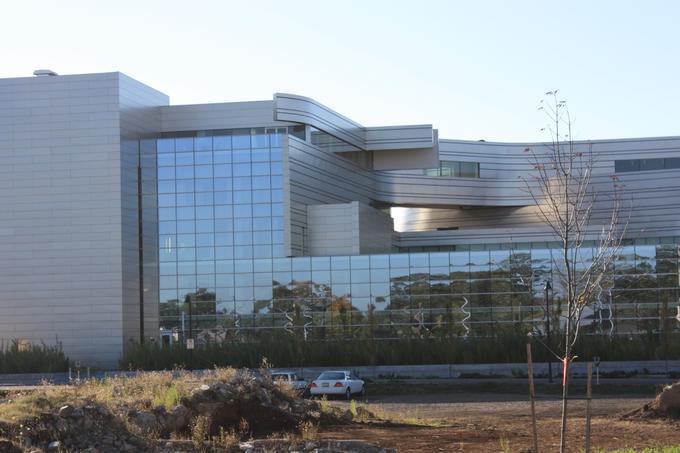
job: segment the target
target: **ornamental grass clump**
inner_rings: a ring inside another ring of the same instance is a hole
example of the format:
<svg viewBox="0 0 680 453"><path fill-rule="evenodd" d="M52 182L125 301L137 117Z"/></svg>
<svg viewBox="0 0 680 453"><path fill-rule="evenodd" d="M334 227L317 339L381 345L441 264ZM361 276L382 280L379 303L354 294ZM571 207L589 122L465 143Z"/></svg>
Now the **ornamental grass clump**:
<svg viewBox="0 0 680 453"><path fill-rule="evenodd" d="M45 343L34 344L19 340L13 340L6 342L0 340L0 374L21 373L37 373L60 372L67 371L70 364L62 349L61 343L58 342L52 346Z"/></svg>

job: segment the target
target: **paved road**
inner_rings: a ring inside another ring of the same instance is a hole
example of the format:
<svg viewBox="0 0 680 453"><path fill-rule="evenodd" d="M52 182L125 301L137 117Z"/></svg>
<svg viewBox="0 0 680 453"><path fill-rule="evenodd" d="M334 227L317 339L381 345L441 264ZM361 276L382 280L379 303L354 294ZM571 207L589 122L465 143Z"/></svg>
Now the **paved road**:
<svg viewBox="0 0 680 453"><path fill-rule="evenodd" d="M17 386L37 386L44 382L59 385L69 384L71 378L75 379L79 377L83 379L90 377L100 379L107 376L134 375L138 372L112 371L103 371L93 372L89 374L84 369L79 375L74 371L70 377L68 372L60 373L7 374L0 374L0 389L17 388ZM391 380L381 379L373 381L380 384L412 385L430 385L465 386L486 384L495 386L510 385L520 385L526 383L526 378L416 378L412 379ZM600 386L607 387L621 385L629 386L640 385L648 386L669 384L678 380L659 375L649 375L649 376L626 378L600 378ZM534 380L537 385L549 386L547 378L538 378ZM585 378L572 378L570 382L577 385L585 385ZM562 379L555 377L552 385L558 387ZM195 373L202 373L198 369Z"/></svg>

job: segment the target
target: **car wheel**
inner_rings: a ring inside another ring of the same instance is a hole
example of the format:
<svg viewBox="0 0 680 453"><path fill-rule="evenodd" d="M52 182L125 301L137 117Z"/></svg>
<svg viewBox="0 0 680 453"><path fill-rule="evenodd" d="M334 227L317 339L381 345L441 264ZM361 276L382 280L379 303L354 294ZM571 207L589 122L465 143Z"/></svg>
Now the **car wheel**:
<svg viewBox="0 0 680 453"><path fill-rule="evenodd" d="M362 388L360 392L359 391L359 395L362 399L365 395L365 388L363 385Z"/></svg>
<svg viewBox="0 0 680 453"><path fill-rule="evenodd" d="M350 400L352 396L351 389L349 386L346 390L345 397L346 395L346 400Z"/></svg>

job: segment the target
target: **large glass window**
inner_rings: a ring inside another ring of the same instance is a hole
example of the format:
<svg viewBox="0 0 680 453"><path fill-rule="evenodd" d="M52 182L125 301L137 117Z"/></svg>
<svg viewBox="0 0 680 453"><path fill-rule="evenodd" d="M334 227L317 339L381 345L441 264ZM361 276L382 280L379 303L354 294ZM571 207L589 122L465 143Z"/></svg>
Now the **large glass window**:
<svg viewBox="0 0 680 453"><path fill-rule="evenodd" d="M669 157L665 158L634 159L622 160L615 160L615 171L618 173L626 172L647 171L670 169L680 169L680 158L674 157Z"/></svg>
<svg viewBox="0 0 680 453"><path fill-rule="evenodd" d="M232 273L236 263L253 262L237 260L270 259L277 253L283 254L283 230L282 218L276 217L280 222L273 223L272 212L282 217L282 178L269 176L281 173L281 150L278 146L280 139L271 140L262 128L210 133L197 133L196 137L170 137L157 139L157 196L159 219L159 257L162 263L164 297L160 303L166 303L177 298L179 294L196 294L200 287L222 287L216 292L217 297L204 302L220 305L221 297L248 298L253 292L252 269L236 278L237 291L225 291L225 285L234 279L223 272ZM271 288L271 274L266 280ZM270 151L271 142L278 148ZM244 270L242 265L236 269ZM260 295L267 293L259 290Z"/></svg>
<svg viewBox="0 0 680 453"><path fill-rule="evenodd" d="M430 337L463 333L462 320L474 335L505 325L539 326L543 321L543 289L545 280L553 282L555 307L560 307L564 292L561 282L555 281L560 252L546 243L513 247L475 246L461 251L289 258L284 256L285 209L281 138L250 129L215 133L193 137L165 137L156 141L157 155L150 177L158 180L155 191L145 193L158 217L158 287L161 303L161 326L181 329L181 314L187 312L183 302L190 297L210 319L201 328L222 326L233 337L257 328L283 328L292 319L305 324L313 338L369 334L384 338L405 336ZM583 330L603 329L601 319L610 319L607 328L621 334L659 328L659 317L670 316L679 292L678 238L627 242L619 251L609 280L595 296L597 304L587 315L591 325ZM432 176L479 177L479 163L444 161ZM655 170L680 167L677 158L617 161L617 169ZM592 263L594 248L582 248L576 273ZM229 330L238 319L241 327Z"/></svg>
<svg viewBox="0 0 680 453"><path fill-rule="evenodd" d="M479 163L475 162L449 161L440 161L440 164L438 168L423 170L423 174L427 176L444 177L455 177L480 178Z"/></svg>

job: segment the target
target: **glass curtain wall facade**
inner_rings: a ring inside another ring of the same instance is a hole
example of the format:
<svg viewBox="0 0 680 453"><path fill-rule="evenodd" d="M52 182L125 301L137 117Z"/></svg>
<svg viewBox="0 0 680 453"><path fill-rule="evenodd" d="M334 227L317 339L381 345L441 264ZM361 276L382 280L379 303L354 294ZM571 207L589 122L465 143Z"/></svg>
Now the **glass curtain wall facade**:
<svg viewBox="0 0 680 453"><path fill-rule="evenodd" d="M254 259L271 259L275 256L284 256L283 153L280 134L265 134L264 129L244 129L218 132L196 137L161 138L157 142L157 182L161 318L162 324L188 311L188 304L193 303L193 314L198 316L237 312L252 312L253 299L272 298L271 282L264 283L254 279Z"/></svg>
<svg viewBox="0 0 680 453"><path fill-rule="evenodd" d="M545 320L543 286L546 279L552 281L554 309L561 310L562 290L553 277L554 263L559 262L550 244L515 245L512 249L499 245L456 247L456 251L325 257L284 257L284 163L283 136L277 133L268 134L262 129L245 129L157 139L156 146L159 278L161 327L186 331L190 304L193 327L199 331L221 330L225 338L276 329L302 327L310 338L351 337L368 330L374 338L429 337L488 333L500 325L522 324L540 330ZM624 333L658 331L661 317L674 316L678 297L678 242L676 237L625 244L611 272L610 282L602 289L592 311L588 312L584 330L594 332Z"/></svg>

